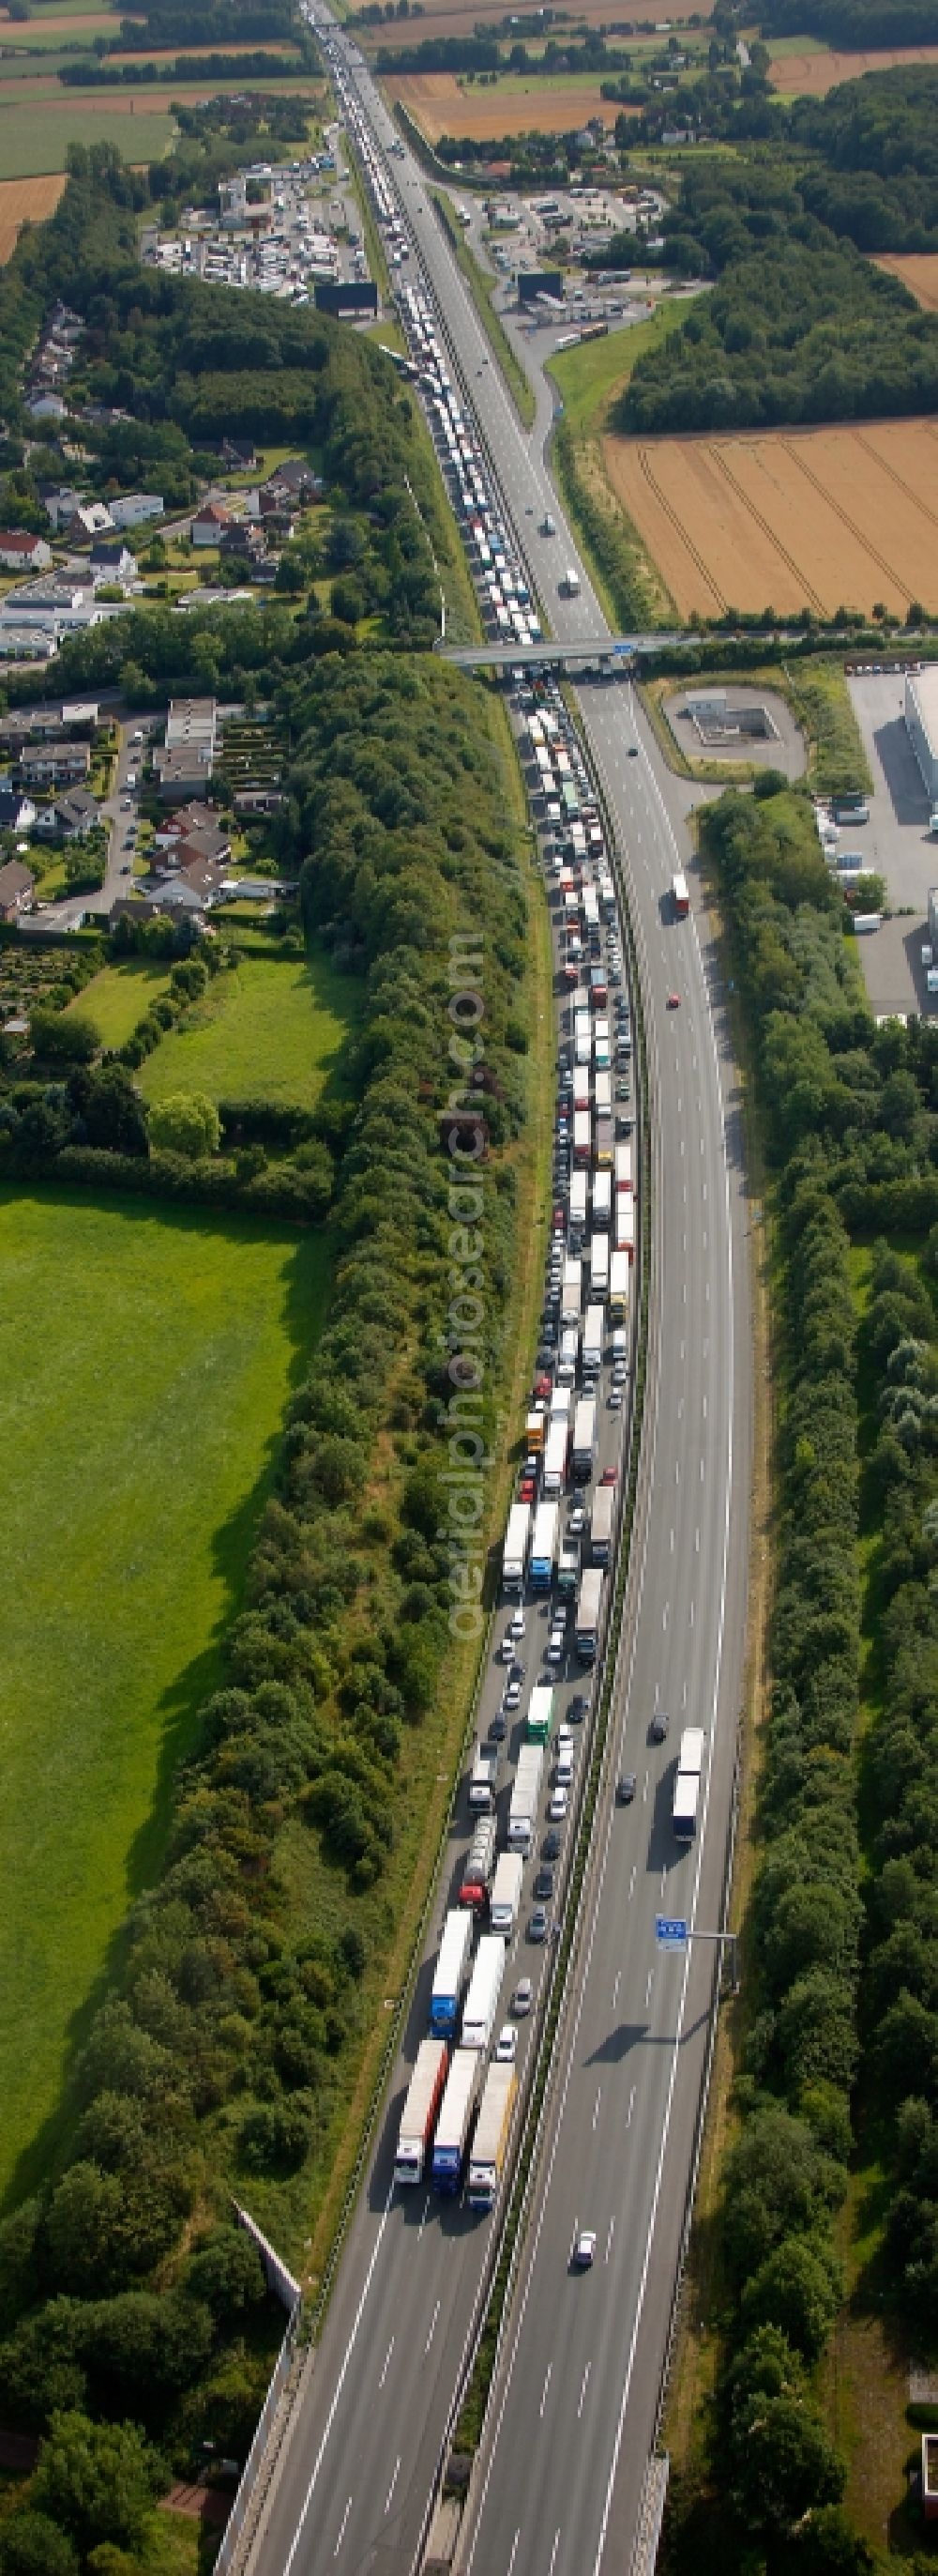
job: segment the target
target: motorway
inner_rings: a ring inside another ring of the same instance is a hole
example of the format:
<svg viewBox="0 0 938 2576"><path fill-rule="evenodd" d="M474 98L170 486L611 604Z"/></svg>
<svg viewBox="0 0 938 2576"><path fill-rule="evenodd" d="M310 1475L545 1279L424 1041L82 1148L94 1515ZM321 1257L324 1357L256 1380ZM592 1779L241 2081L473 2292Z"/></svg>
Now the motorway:
<svg viewBox="0 0 938 2576"><path fill-rule="evenodd" d="M574 2576L630 2563L668 2333L708 2035L715 1952L703 1942L677 1957L655 1951L654 1914L686 1915L705 1932L718 1924L742 1682L748 1540L750 1397L747 1226L738 1090L706 921L696 908L681 926L670 919L670 876L689 861L680 790L664 768L633 692L622 684L581 690L581 728L611 816L633 924L645 1014L653 1185L650 1332L645 1424L612 1749L553 2074L533 2205L456 2562L470 2576ZM419 2555L452 2398L473 2330L489 2221L391 2185L391 2159L407 2064L399 2062L318 2348L309 2368L251 2563L267 2576L408 2576ZM550 481L539 432L525 437L411 157L387 160L455 361L557 640L608 633ZM708 1764L697 1841L683 1852L669 1825L676 1731L692 1720L708 1728ZM381 101L347 39L337 39L321 0L309 0L381 148L397 138ZM576 2224L598 2231L595 2269L575 2278L568 2261ZM635 1805L617 1810L608 1785L623 1766L639 1776ZM647 1729L655 1706L671 1711L670 1741L653 1747ZM581 574L578 597L557 596L558 575L572 565ZM423 1966L411 2032L424 2023L430 1968ZM445 1869L432 1930L450 1901ZM549 509L557 537L535 534Z"/></svg>

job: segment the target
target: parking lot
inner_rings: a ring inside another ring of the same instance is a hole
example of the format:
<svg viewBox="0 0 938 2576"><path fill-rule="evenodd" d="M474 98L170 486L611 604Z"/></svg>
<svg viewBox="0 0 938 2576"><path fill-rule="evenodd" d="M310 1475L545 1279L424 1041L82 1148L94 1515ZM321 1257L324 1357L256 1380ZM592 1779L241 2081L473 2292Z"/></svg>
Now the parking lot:
<svg viewBox="0 0 938 2576"><path fill-rule="evenodd" d="M886 883L888 904L895 917L884 923L878 933L860 942L860 953L872 1006L876 1013L922 1011L929 1007L921 956L930 883L938 882L938 846L929 835L929 803L904 722L904 678L900 672L853 674L847 681L874 781L868 822L855 830L856 846L867 868L882 874ZM842 847L850 836L842 832Z"/></svg>

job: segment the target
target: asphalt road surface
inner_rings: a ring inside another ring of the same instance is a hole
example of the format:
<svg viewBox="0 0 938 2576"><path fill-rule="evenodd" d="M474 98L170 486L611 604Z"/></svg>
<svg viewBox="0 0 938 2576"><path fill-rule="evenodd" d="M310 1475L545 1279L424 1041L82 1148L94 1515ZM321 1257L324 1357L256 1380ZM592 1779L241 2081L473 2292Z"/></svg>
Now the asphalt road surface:
<svg viewBox="0 0 938 2576"><path fill-rule="evenodd" d="M685 1915L704 1932L717 1927L740 1702L747 1563L750 1397L745 1203L738 1094L704 917L673 921L668 891L675 866L690 863L680 799L627 686L582 688L582 728L607 799L629 892L646 1013L653 1178L651 1335L641 1477L608 1783L626 1766L639 1778L634 1806L601 1803L563 2029L558 2042L532 2215L461 2539L459 2565L482 2576L567 2576L628 2565L653 2427L693 2152L715 1959L707 1942L676 1956L655 1951L654 1915ZM263 2522L255 2563L268 2576L408 2576L419 2548L454 2389L473 2328L490 2219L391 2184L393 2149L407 2069L399 2064L325 2324ZM555 636L607 632L543 463L542 426L526 439L410 155L387 164ZM707 1766L696 1842L682 1852L669 1826L674 1760L682 1725L707 1728ZM373 86L344 38L339 62L382 145L395 133ZM576 2224L597 2230L595 2267L575 2278L569 2254ZM669 1739L653 1747L647 1729L656 1706L670 1711ZM579 595L561 599L556 585L569 566L580 571ZM414 2022L423 2027L430 1971L423 1970ZM505 1983L541 1956L517 1951ZM536 525L549 508L559 533L540 539ZM445 1872L434 1929L451 1896Z"/></svg>

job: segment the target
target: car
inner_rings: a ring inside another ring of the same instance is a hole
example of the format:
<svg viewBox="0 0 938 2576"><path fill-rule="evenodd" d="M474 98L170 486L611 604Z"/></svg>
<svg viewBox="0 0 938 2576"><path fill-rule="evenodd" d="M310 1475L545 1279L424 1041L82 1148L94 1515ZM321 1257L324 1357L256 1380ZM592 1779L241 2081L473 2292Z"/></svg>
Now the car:
<svg viewBox="0 0 938 2576"><path fill-rule="evenodd" d="M568 1722L563 1721L558 1728L556 1739L556 1749L558 1756L565 1753L572 1757L574 1746L574 1740L572 1730Z"/></svg>
<svg viewBox="0 0 938 2576"><path fill-rule="evenodd" d="M597 2240L595 2231L591 2229L578 2229L574 2241L572 2255L573 2266L580 2270L591 2268L594 2262Z"/></svg>
<svg viewBox="0 0 938 2576"><path fill-rule="evenodd" d="M132 873L132 863L126 859L121 865L121 873L126 874Z"/></svg>
<svg viewBox="0 0 938 2576"><path fill-rule="evenodd" d="M628 757L637 757L638 753L638 747L636 743L631 743L628 747Z"/></svg>
<svg viewBox="0 0 938 2576"><path fill-rule="evenodd" d="M623 1400L621 1388L613 1386L607 1399L607 1409L614 1412L621 1410Z"/></svg>
<svg viewBox="0 0 938 2576"><path fill-rule="evenodd" d="M518 2039L517 2028L511 2023L507 2023L500 2032L494 2054L495 2062L513 2064L516 2058Z"/></svg>
<svg viewBox="0 0 938 2576"><path fill-rule="evenodd" d="M603 1487L614 1487L617 1482L617 1470L615 1466L611 1466L604 1469L600 1482Z"/></svg>
<svg viewBox="0 0 938 2576"><path fill-rule="evenodd" d="M519 1608L513 1612L509 1622L507 1634L510 1639L519 1639L524 1637L526 1630L526 1624L523 1611Z"/></svg>
<svg viewBox="0 0 938 2576"><path fill-rule="evenodd" d="M636 1774L628 1773L620 1776L617 1782L616 1795L617 1803L621 1805L628 1805L634 1800L636 1788Z"/></svg>
<svg viewBox="0 0 938 2576"><path fill-rule="evenodd" d="M623 1387L627 1379L627 1362L619 1360L614 1363L611 1374L612 1388Z"/></svg>
<svg viewBox="0 0 938 2576"><path fill-rule="evenodd" d="M519 1482L517 1499L522 1503L532 1503L535 1498L535 1479L526 1476L521 1478Z"/></svg>
<svg viewBox="0 0 938 2576"><path fill-rule="evenodd" d="M534 1384L534 1396L535 1400L549 1397L552 1389L552 1378L549 1372L545 1370L537 1374Z"/></svg>
<svg viewBox="0 0 938 2576"><path fill-rule="evenodd" d="M678 992L674 991L669 991L667 998L667 1006L668 1010L677 1010L680 1006L680 996Z"/></svg>
<svg viewBox="0 0 938 2576"><path fill-rule="evenodd" d="M512 1679L508 1684L504 1696L504 1707L506 1711L511 1711L517 1708L520 1702L521 1694L521 1682Z"/></svg>
<svg viewBox="0 0 938 2576"><path fill-rule="evenodd" d="M517 1654L513 1652L509 1673L509 1680L520 1682L525 1678L525 1663L518 1658Z"/></svg>
<svg viewBox="0 0 938 2576"><path fill-rule="evenodd" d="M550 1828L544 1838L542 1848L542 1854L545 1861L554 1861L561 1855L563 1839L559 1831L555 1828Z"/></svg>
<svg viewBox="0 0 938 2576"><path fill-rule="evenodd" d="M651 1740L656 1743L662 1743L667 1737L669 1725L669 1717L668 1713L657 1708L652 1717L650 1729Z"/></svg>
<svg viewBox="0 0 938 2576"><path fill-rule="evenodd" d="M526 2016L531 2010L533 1995L532 1979L526 1976L518 1981L512 1994L510 2010L516 2019Z"/></svg>
<svg viewBox="0 0 938 2576"><path fill-rule="evenodd" d="M503 1710L499 1709L490 1721L489 1731L490 1737L498 1742L505 1739L507 1732L507 1721Z"/></svg>
<svg viewBox="0 0 938 2576"><path fill-rule="evenodd" d="M555 1878L555 1872L552 1866L544 1866L538 1872L535 1878L533 1892L536 1899L543 1900L551 1900L554 1894Z"/></svg>
<svg viewBox="0 0 938 2576"><path fill-rule="evenodd" d="M567 1523L567 1536L574 1537L581 1535L585 1529L586 1523L585 1509L576 1505L569 1513Z"/></svg>
<svg viewBox="0 0 938 2576"><path fill-rule="evenodd" d="M549 1920L546 1905L537 1903L532 1909L527 1928L527 1937L532 1943L543 1944L548 1938Z"/></svg>
<svg viewBox="0 0 938 2576"><path fill-rule="evenodd" d="M548 1821L553 1824L559 1824L566 1818L568 1810L568 1790L564 1787L556 1787L552 1793L549 1800L547 1811Z"/></svg>

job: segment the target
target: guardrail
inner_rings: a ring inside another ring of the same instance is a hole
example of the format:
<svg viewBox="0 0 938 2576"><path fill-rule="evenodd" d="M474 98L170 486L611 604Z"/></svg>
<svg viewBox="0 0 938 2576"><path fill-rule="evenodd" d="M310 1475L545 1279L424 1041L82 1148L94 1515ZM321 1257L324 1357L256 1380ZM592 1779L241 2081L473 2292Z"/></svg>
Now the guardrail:
<svg viewBox="0 0 938 2576"><path fill-rule="evenodd" d="M301 2303L297 2297L270 2381L249 2454L242 2473L214 2566L214 2576L231 2576L242 2535L247 2538L248 2516L256 2499L255 2492L259 2472L267 2450L277 2408L286 2390L296 2351L296 2329Z"/></svg>

